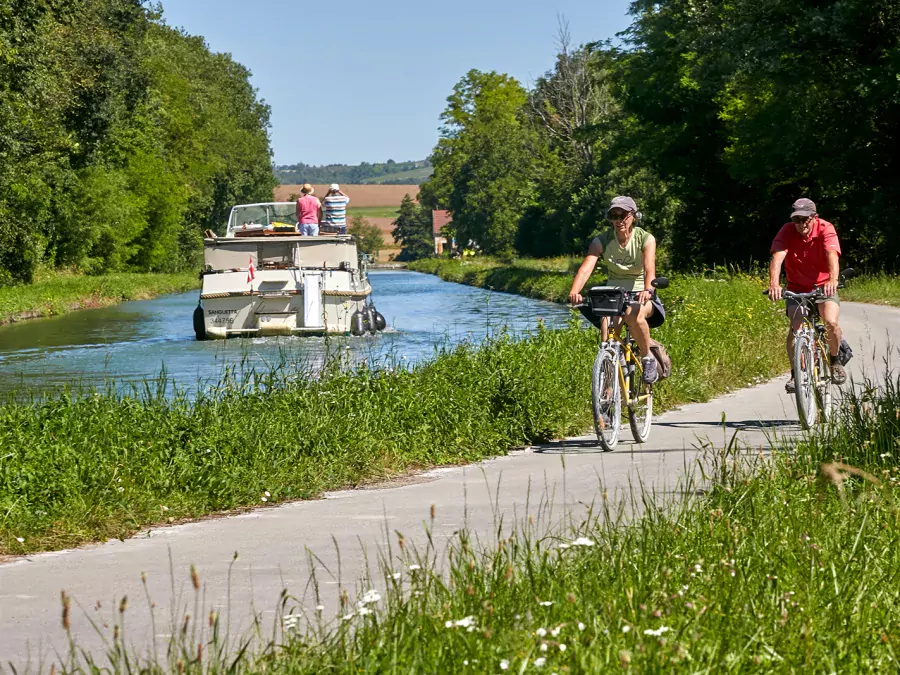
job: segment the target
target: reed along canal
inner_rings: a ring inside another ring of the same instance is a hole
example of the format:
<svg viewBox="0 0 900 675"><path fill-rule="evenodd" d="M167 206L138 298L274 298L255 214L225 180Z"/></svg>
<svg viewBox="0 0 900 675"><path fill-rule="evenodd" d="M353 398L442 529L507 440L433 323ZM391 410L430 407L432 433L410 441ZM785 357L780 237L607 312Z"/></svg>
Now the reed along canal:
<svg viewBox="0 0 900 675"><path fill-rule="evenodd" d="M108 308L77 311L62 316L21 322L0 328L0 392L18 397L63 390L105 390L109 385L126 392L137 386L142 390L158 381L163 373L169 385L189 390L219 382L229 371L239 378L253 371L265 372L276 366L316 372L330 355L348 363L401 364L430 359L438 348L467 340L477 342L505 327L516 335L533 330L540 319L550 327L564 323L571 316L568 309L559 305L442 281L434 276L401 270L377 270L369 272L375 306L386 317L388 328L383 334L361 337L285 337L195 341L191 318L198 299L198 292L170 295L151 300L128 302Z"/></svg>

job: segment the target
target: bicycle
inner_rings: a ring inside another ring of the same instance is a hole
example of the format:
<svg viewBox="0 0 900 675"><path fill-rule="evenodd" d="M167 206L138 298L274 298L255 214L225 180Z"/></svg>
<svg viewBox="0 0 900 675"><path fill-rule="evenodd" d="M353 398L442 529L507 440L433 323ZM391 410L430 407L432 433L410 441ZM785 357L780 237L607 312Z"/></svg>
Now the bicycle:
<svg viewBox="0 0 900 675"><path fill-rule="evenodd" d="M826 330L819 315L817 301L825 297L822 288L817 286L813 291L806 293L783 292L783 299L792 299L798 302L801 314L801 327L793 333L794 343L791 364L791 370L795 385L795 396L800 424L804 430L808 430L818 423L824 423L831 419L834 409L834 386L832 381L830 352L826 338ZM851 267L841 273L838 288L844 288L846 280L852 277L855 272ZM768 295L768 289L762 293Z"/></svg>
<svg viewBox="0 0 900 675"><path fill-rule="evenodd" d="M588 308L594 316L603 317L618 324L611 327L608 339L601 342L594 362L592 376L592 407L595 431L600 445L605 452L614 450L618 442L621 428L622 394L624 390L630 426L635 440L641 444L648 439L652 421L653 399L652 385L643 382L643 371L637 345L626 324L621 319L624 315L626 306L638 296L640 292L629 292L617 287L598 286L588 289L584 303L578 306ZM666 277L658 277L651 283L655 289L664 289L669 285ZM624 325L624 335L619 335Z"/></svg>

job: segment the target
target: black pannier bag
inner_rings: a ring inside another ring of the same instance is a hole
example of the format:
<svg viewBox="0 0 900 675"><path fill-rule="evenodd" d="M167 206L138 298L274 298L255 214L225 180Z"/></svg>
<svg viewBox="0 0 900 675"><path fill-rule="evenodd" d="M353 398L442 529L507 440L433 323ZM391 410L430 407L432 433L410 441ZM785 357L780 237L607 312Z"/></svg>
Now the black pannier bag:
<svg viewBox="0 0 900 675"><path fill-rule="evenodd" d="M853 356L852 350L849 344L846 340L842 339L839 348L838 360L842 366L846 365Z"/></svg>
<svg viewBox="0 0 900 675"><path fill-rule="evenodd" d="M617 317L623 313L625 302L625 292L620 287L596 286L590 288L587 292L592 315L602 317Z"/></svg>

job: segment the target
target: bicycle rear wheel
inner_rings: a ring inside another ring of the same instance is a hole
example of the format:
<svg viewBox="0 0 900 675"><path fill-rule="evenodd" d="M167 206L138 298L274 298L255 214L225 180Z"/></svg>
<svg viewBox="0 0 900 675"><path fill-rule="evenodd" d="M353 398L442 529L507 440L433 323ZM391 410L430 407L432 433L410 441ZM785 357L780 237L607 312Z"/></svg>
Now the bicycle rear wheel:
<svg viewBox="0 0 900 675"><path fill-rule="evenodd" d="M803 428L808 430L816 423L817 409L815 387L815 357L812 336L807 332L803 331L795 336L792 368L795 385L795 396L800 423Z"/></svg>
<svg viewBox="0 0 900 675"><path fill-rule="evenodd" d="M642 443L646 441L649 436L652 422L653 400L652 386L644 382L640 372L635 368L629 379L629 401L628 410L629 422L635 441Z"/></svg>
<svg viewBox="0 0 900 675"><path fill-rule="evenodd" d="M617 366L613 352L600 349L594 363L592 377L592 406L595 430L600 445L604 451L612 451L617 444L619 436L621 423L621 392L618 379Z"/></svg>

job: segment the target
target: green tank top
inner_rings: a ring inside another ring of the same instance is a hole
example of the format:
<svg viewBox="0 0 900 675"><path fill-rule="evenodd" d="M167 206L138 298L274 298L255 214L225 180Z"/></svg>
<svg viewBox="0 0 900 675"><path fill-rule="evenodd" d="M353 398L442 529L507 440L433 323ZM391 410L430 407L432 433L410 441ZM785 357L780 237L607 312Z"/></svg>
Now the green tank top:
<svg viewBox="0 0 900 675"><path fill-rule="evenodd" d="M610 228L599 235L597 239L603 246L602 260L606 267L608 274L608 285L621 287L628 291L644 290L644 275L643 248L649 237L649 233L639 227L634 227L631 236L624 247L620 245L615 235L614 228Z"/></svg>

